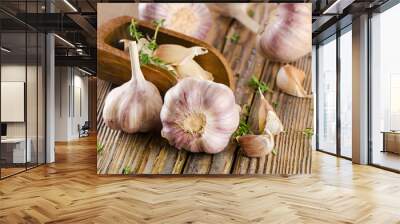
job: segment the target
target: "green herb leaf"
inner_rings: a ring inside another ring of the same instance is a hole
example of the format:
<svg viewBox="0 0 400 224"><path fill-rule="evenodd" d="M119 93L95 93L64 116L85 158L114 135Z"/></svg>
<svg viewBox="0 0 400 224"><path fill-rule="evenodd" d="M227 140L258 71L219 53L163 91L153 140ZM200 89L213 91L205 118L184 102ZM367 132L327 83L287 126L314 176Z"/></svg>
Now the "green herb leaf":
<svg viewBox="0 0 400 224"><path fill-rule="evenodd" d="M130 174L132 173L130 172L132 172L130 167L129 166L125 166L127 167L123 168L122 173L123 174L127 175Z"/></svg>
<svg viewBox="0 0 400 224"><path fill-rule="evenodd" d="M233 135L234 139L235 138L249 134L253 133L250 130L250 126L242 119L241 118L239 125L237 129Z"/></svg>
<svg viewBox="0 0 400 224"><path fill-rule="evenodd" d="M267 92L273 92L270 88L265 82L261 81L261 82L254 76L253 75L249 82L249 86L255 89L256 90L260 90L262 93Z"/></svg>
<svg viewBox="0 0 400 224"><path fill-rule="evenodd" d="M314 134L313 129L314 128L307 128L303 130L302 133L309 139L311 139Z"/></svg>
<svg viewBox="0 0 400 224"><path fill-rule="evenodd" d="M148 54L141 52L139 54L139 59L140 63L146 65L144 64L149 64L151 60L151 56L148 55Z"/></svg>
<svg viewBox="0 0 400 224"><path fill-rule="evenodd" d="M244 104L242 108L242 115L248 117L248 116L250 113L250 106L248 104Z"/></svg>
<svg viewBox="0 0 400 224"><path fill-rule="evenodd" d="M276 156L277 154L278 153L276 148L274 148L271 152L272 154Z"/></svg>
<svg viewBox="0 0 400 224"><path fill-rule="evenodd" d="M272 106L274 107L275 110L278 106L280 104L277 102L272 102Z"/></svg>
<svg viewBox="0 0 400 224"><path fill-rule="evenodd" d="M165 21L165 19L160 19L162 20L155 20L153 21L153 25L156 27L155 32L153 38L150 42L151 44L152 42L154 46L155 44L155 48L152 50L155 50L157 46L156 43L156 41L159 30L160 27L163 26L163 25Z"/></svg>
<svg viewBox="0 0 400 224"><path fill-rule="evenodd" d="M133 37L136 41L140 41L138 40L143 37L143 34L142 33L138 31L136 26L137 24L133 18L131 21L131 24L129 26L129 32L132 38Z"/></svg>
<svg viewBox="0 0 400 224"><path fill-rule="evenodd" d="M254 17L255 13L253 10L249 9L247 12L248 16L252 18Z"/></svg>
<svg viewBox="0 0 400 224"><path fill-rule="evenodd" d="M103 155L102 154L104 149L104 145L100 144L102 143L98 143L96 144L97 154Z"/></svg>
<svg viewBox="0 0 400 224"><path fill-rule="evenodd" d="M230 41L235 44L237 44L238 43L240 39L240 35L238 33L234 33L230 38Z"/></svg>
<svg viewBox="0 0 400 224"><path fill-rule="evenodd" d="M153 50L157 49L158 46L156 42L154 41L156 40L152 40L147 46L148 49L152 51L155 51Z"/></svg>

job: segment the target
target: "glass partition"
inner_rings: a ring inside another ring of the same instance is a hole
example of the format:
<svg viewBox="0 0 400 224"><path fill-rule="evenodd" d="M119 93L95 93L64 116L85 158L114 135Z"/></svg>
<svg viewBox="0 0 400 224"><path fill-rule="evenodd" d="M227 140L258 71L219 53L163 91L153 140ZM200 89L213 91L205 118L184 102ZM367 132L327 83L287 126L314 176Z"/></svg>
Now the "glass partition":
<svg viewBox="0 0 400 224"><path fill-rule="evenodd" d="M27 60L27 50L26 45L27 37L25 32L14 32L10 33L2 33L1 38L2 53L1 62L1 122L2 126L1 153L2 168L1 173L3 178L25 170L27 162L31 162L31 152L27 144L26 135L27 131L26 120L25 102L26 96Z"/></svg>
<svg viewBox="0 0 400 224"><path fill-rule="evenodd" d="M318 128L317 138L319 150L337 154L336 153L336 121L336 38L332 36L332 38L319 46L318 51L318 101L317 105L318 113L318 118L317 122Z"/></svg>
<svg viewBox="0 0 400 224"><path fill-rule="evenodd" d="M45 133L45 95L46 91L45 78L45 65L46 55L45 48L46 40L44 34L7 14L0 12L0 19L5 19L19 25L11 26L5 23L0 23L0 45L1 49L0 66L0 96L0 112L1 133L0 156L0 179L4 178L37 166L37 165L45 163L46 154ZM12 1L5 2L1 1L0 7L6 7L9 9L15 9L21 16L24 12L35 13L43 11L44 1L30 1L27 6L27 1L11 2Z"/></svg>

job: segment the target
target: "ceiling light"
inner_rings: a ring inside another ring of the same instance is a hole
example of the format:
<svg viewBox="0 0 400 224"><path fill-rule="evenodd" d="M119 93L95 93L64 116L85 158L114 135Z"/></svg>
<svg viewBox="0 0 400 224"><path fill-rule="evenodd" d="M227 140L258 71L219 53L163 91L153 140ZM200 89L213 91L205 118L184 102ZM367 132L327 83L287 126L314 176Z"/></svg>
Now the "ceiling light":
<svg viewBox="0 0 400 224"><path fill-rule="evenodd" d="M78 12L78 10L67 0L63 0L65 4L67 4L74 12Z"/></svg>
<svg viewBox="0 0 400 224"><path fill-rule="evenodd" d="M0 47L1 51L3 51L7 53L10 53L12 51L4 47L1 47L1 49Z"/></svg>
<svg viewBox="0 0 400 224"><path fill-rule="evenodd" d="M93 74L89 72L78 67L78 71L79 70L84 73L90 76L94 75Z"/></svg>
<svg viewBox="0 0 400 224"><path fill-rule="evenodd" d="M337 0L331 4L327 9L326 8L322 14L326 15L327 14L342 14L344 9L346 8L354 2L354 0Z"/></svg>
<svg viewBox="0 0 400 224"><path fill-rule="evenodd" d="M60 36L56 34L53 35L59 39L59 40L63 41L63 42L71 47L75 48L75 45L65 39Z"/></svg>

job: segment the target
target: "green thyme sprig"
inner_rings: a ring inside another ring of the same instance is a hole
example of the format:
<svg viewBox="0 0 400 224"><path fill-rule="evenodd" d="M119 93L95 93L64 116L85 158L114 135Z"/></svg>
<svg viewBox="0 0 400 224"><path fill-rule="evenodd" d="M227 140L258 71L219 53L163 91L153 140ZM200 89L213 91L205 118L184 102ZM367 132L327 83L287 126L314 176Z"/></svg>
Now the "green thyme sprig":
<svg viewBox="0 0 400 224"><path fill-rule="evenodd" d="M233 137L236 139L241 136L247 135L248 134L252 134L251 129L250 131L250 127L244 119L241 119L238 127L236 131L234 132Z"/></svg>
<svg viewBox="0 0 400 224"><path fill-rule="evenodd" d="M265 82L261 81L260 81L254 76L252 76L249 82L249 86L256 90L258 90L262 92L262 93L267 92L273 92L270 88Z"/></svg>
<svg viewBox="0 0 400 224"><path fill-rule="evenodd" d="M247 11L248 16L252 18L253 18L255 14L254 10L250 9Z"/></svg>
<svg viewBox="0 0 400 224"><path fill-rule="evenodd" d="M122 173L122 174L127 175L132 173L131 168L132 167L127 166L123 168Z"/></svg>
<svg viewBox="0 0 400 224"><path fill-rule="evenodd" d="M129 30L130 36L134 38L137 41L143 37L143 34L137 30L137 22L133 19L132 18L131 23L129 26Z"/></svg>
<svg viewBox="0 0 400 224"><path fill-rule="evenodd" d="M313 128L306 128L301 132L309 139L311 139L314 134Z"/></svg>
<svg viewBox="0 0 400 224"><path fill-rule="evenodd" d="M272 106L274 107L275 110L279 105L279 103L277 102L272 102Z"/></svg>
<svg viewBox="0 0 400 224"><path fill-rule="evenodd" d="M97 154L103 155L102 154L104 150L104 145L100 144L102 143L97 143L96 146Z"/></svg>
<svg viewBox="0 0 400 224"><path fill-rule="evenodd" d="M144 46L142 48L139 53L139 60L141 65L147 65L149 64L154 65L163 69L166 70L173 75L176 75L174 71L169 68L169 64L161 60L160 58L153 56L154 51L158 48L157 39L160 27L164 26L165 19L160 19L162 20L157 20L153 21L153 25L155 26L155 30L154 34L152 38L148 37L146 38L149 42ZM137 24L133 18L129 27L130 35L137 41L138 41L145 36L142 33L138 31L137 26ZM144 51L143 48L147 48L149 50Z"/></svg>
<svg viewBox="0 0 400 224"><path fill-rule="evenodd" d="M240 35L238 33L234 33L230 38L230 41L235 44L237 44L238 43L240 39Z"/></svg>
<svg viewBox="0 0 400 224"><path fill-rule="evenodd" d="M152 39L149 43L147 47L151 50L154 51L158 46L156 42L157 37L159 30L160 27L162 27L165 21L165 19L160 19L162 20L157 20L153 21L153 24L156 28Z"/></svg>

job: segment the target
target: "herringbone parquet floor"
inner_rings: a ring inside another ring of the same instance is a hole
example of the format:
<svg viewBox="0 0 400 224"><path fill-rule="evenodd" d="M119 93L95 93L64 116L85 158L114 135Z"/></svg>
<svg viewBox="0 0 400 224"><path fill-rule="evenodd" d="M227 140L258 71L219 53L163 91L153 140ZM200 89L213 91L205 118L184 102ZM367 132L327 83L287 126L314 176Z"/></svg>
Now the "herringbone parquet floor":
<svg viewBox="0 0 400 224"><path fill-rule="evenodd" d="M284 177L269 176L259 177L186 177L180 178L172 177L152 178L144 177L96 176L96 159L95 138L88 138L82 141L57 145L57 163L43 166L19 175L0 181L0 223L164 223L374 223L400 223L400 175L381 170L373 167L353 165L348 161L320 153L313 153L313 174L308 176Z"/></svg>

